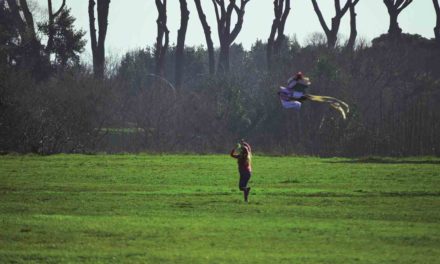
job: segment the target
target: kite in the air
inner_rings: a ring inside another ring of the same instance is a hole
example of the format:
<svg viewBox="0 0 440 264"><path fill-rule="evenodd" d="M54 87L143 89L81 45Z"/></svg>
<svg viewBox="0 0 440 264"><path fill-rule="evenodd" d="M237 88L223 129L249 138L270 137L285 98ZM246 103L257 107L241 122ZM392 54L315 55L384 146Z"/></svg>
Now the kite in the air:
<svg viewBox="0 0 440 264"><path fill-rule="evenodd" d="M300 110L303 102L306 100L317 102L327 103L333 108L337 110L342 115L343 119L346 119L346 116L349 111L349 106L344 102L336 98L325 96L314 95L306 93L307 88L309 87L311 83L308 77L305 77L302 72L298 72L287 81L287 87L281 87L278 93L281 103L284 108L292 108L298 110Z"/></svg>

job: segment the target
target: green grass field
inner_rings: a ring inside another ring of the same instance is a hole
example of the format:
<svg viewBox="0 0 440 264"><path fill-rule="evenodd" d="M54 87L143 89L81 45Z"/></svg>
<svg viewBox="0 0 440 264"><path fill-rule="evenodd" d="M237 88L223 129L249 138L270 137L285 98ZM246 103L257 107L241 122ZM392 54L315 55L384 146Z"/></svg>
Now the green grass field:
<svg viewBox="0 0 440 264"><path fill-rule="evenodd" d="M44 156L24 155L0 156L0 263L116 263L440 263L440 158L415 158L397 159L387 158L353 159L335 158L277 157L255 156L253 160L254 170L251 182L252 190L249 204L244 203L237 188L238 176L236 162L226 155L64 155Z"/></svg>

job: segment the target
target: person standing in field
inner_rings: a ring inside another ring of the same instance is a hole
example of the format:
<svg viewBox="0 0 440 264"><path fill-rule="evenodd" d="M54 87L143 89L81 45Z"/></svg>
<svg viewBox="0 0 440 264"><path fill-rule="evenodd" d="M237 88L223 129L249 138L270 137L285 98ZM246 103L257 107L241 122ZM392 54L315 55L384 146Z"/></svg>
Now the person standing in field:
<svg viewBox="0 0 440 264"><path fill-rule="evenodd" d="M237 144L236 148L232 149L229 155L237 160L239 173L240 177L239 182L239 188L243 193L245 202L248 202L248 198L251 188L247 186L249 180L251 176L252 171L251 162L251 147L248 143L242 140Z"/></svg>

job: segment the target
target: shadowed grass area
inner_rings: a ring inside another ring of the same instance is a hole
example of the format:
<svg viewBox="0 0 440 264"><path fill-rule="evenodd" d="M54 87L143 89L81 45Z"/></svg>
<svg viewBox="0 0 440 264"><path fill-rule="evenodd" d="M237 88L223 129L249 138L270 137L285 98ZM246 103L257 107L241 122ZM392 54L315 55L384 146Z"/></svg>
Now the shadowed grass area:
<svg viewBox="0 0 440 264"><path fill-rule="evenodd" d="M0 263L28 262L41 263L77 262L92 263L126 262L137 263L437 263L440 252L440 158L387 159L386 163L337 158L326 159L303 157L253 157L254 171L251 181L252 190L249 204L243 203L241 193L237 190L238 175L235 161L226 155L85 155L21 156L0 156Z"/></svg>

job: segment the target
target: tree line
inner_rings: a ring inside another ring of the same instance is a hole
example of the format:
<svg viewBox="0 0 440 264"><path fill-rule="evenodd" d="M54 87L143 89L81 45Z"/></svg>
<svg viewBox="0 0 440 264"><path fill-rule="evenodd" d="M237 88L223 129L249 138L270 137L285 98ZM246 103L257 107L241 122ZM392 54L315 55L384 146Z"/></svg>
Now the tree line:
<svg viewBox="0 0 440 264"><path fill-rule="evenodd" d="M440 94L440 38L439 1L432 0L437 19L434 26L435 38L430 39L403 33L398 23L398 15L405 9L411 7L412 0L382 0L390 18L388 33L377 37L369 44L357 39L356 6L360 0L334 1L335 15L327 25L317 0L312 0L313 8L324 32L310 35L305 45L300 45L295 38L286 36L284 32L289 14L294 5L290 0L273 0L273 19L267 41L256 41L248 51L234 42L245 22L246 6L253 3L249 0L218 0L206 1L194 0L198 19L205 36L205 47L190 47L185 45L186 33L190 15L186 0L179 0L181 18L175 45L170 45L169 32L167 25L167 0L157 0L157 33L155 45L129 52L117 61L109 61L105 56L105 42L111 5L109 0L89 0L88 8L92 57L92 66L79 59L86 44L84 40L85 32L74 27L75 20L65 0L56 8L48 1L47 19L41 23L34 23L32 9L26 0L3 0L0 4L0 152L32 152L46 154L63 152L74 153L151 151L156 152L224 152L231 143L242 137L253 143L257 152L277 154L336 155L352 156L375 155L440 155L440 110L437 104ZM349 103L352 109L346 121L340 119L337 114L325 106L306 101L300 113L281 109L276 94L277 90L293 72L305 71L312 79L311 93L335 96ZM350 15L350 36L344 44L340 39L339 28L344 15ZM216 25L208 25L206 9L212 7ZM214 47L211 26L215 26L220 44Z"/></svg>

